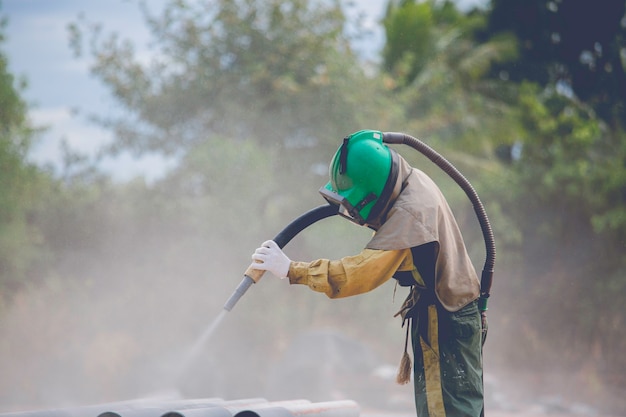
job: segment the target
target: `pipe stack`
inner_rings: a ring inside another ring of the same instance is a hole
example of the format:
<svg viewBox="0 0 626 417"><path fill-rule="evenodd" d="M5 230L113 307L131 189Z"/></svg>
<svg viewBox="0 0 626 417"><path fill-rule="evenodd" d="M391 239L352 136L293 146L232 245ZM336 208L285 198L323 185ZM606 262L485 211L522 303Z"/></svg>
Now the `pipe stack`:
<svg viewBox="0 0 626 417"><path fill-rule="evenodd" d="M358 404L354 401L348 400L313 403L307 400L269 401L263 398L252 398L226 401L219 398L209 398L205 399L173 400L138 400L79 407L32 411L13 413L1 413L0 417L359 417L360 411Z"/></svg>

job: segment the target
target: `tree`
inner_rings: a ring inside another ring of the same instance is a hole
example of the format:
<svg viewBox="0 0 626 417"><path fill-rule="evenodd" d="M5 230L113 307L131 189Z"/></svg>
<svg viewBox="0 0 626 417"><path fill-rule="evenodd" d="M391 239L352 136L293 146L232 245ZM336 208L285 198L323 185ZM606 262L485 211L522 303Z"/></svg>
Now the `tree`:
<svg viewBox="0 0 626 417"><path fill-rule="evenodd" d="M512 33L519 39L520 59L514 62L494 66L494 77L506 77L515 81L529 80L544 86L551 85L571 90L578 98L587 103L613 128L623 128L626 117L626 75L623 58L626 51L626 28L623 23L626 13L626 2L621 0L607 1L599 3L592 0L572 0L564 1L542 0L492 0L489 25L485 35L488 37L506 32Z"/></svg>
<svg viewBox="0 0 626 417"><path fill-rule="evenodd" d="M511 224L520 234L518 249L521 261L516 267L520 274L519 283L511 289L515 295L511 307L520 311L526 326L526 336L516 349L521 356L510 360L526 364L529 353L543 358L536 365L579 367L586 366L590 369L602 369L607 362L617 367L626 365L616 349L626 344L623 331L615 329L613 323L624 321L623 303L626 284L623 252L626 229L625 191L626 187L626 149L623 135L612 131L597 117L589 106L558 93L555 89L544 89L533 83L523 83L520 87L518 110L522 129L520 133L521 149L501 177L502 182L499 194L504 213L514 220ZM533 338L542 334L541 343ZM516 307L516 300L525 300ZM613 378L607 369L607 379Z"/></svg>
<svg viewBox="0 0 626 417"><path fill-rule="evenodd" d="M132 44L123 41L115 34L105 36L100 28L92 26L83 19L70 26L73 48L77 55L82 55L85 37L89 38L92 71L111 91L123 110L123 117L99 120L114 132L116 139L110 151L130 150L135 153L158 152L184 158L186 154L217 137L227 138L234 148L249 140L261 143L277 172L298 172L297 176L286 176L271 194L279 195L288 191L298 203L286 208L290 216L311 205L305 197L323 184L328 157L334 152L341 137L366 126L383 130L396 124L402 115L385 94L380 78L367 74L365 67L353 53L344 30L345 17L339 2L296 0L283 1L239 0L202 1L169 1L160 16L153 16L144 8L146 20L153 36L155 52L147 65L137 57Z"/></svg>
<svg viewBox="0 0 626 417"><path fill-rule="evenodd" d="M0 296L0 302L28 280L36 268L37 263L43 259L44 251L41 246L41 234L34 220L34 214L41 203L41 191L45 183L45 176L40 170L27 160L27 155L36 132L29 122L27 116L27 106L20 94L26 85L24 81L17 80L8 70L8 57L0 51L0 231ZM4 31L7 21L3 18L0 24L0 47L4 40Z"/></svg>
<svg viewBox="0 0 626 417"><path fill-rule="evenodd" d="M82 53L82 37L86 31L92 36L93 72L110 88L114 96L132 117L110 123L117 133L116 148L126 148L138 152L153 151L176 153L202 142L209 135L220 135L238 140L252 138L271 146L277 145L283 148L308 147L327 140L372 120L386 120L385 113L376 116L367 100L377 100L376 83L366 78L344 35L345 17L338 2L233 0L191 2L170 1L160 17L152 16L146 11L146 19L159 49L148 66L140 63L131 44L122 42L114 35L104 39L99 30L91 31L85 20L72 25L73 47L77 54Z"/></svg>
<svg viewBox="0 0 626 417"><path fill-rule="evenodd" d="M385 70L393 75L398 86L405 86L413 81L428 61L434 54L433 46L434 42L433 36L434 14L432 2L418 2L405 0L396 5L392 0L388 3L386 15L383 21L386 35L386 41L383 53L383 66Z"/></svg>
<svg viewBox="0 0 626 417"><path fill-rule="evenodd" d="M397 100L403 107L407 118L406 129L434 145L472 176L494 175L494 170L500 169L494 162L494 150L502 137L514 137L513 106L514 89L500 81L489 79L485 76L494 62L515 58L515 41L510 37L503 37L478 45L473 35L486 24L486 16L478 11L467 14L461 13L452 2L422 1L409 0L400 2L390 1L384 21L387 38L384 51L384 68Z"/></svg>
<svg viewBox="0 0 626 417"><path fill-rule="evenodd" d="M520 312L525 332L524 343L516 345L518 360L526 365L528 355L545 358L536 365L584 366L595 370L602 369L606 363L623 366L624 362L614 348L625 344L624 333L597 321L594 317L603 316L613 323L624 321L623 311L612 306L623 304L624 273L623 244L626 229L624 203L626 150L623 130L625 89L623 65L620 56L624 51L622 19L625 5L622 1L599 3L584 1L533 1L493 0L486 31L476 32L476 40L483 42L506 34L517 37L518 59L494 63L488 76L512 86L515 130L508 143L517 142L514 153L506 152L508 168L502 171L500 188L495 192L520 244L505 247L519 252L519 284L511 286L511 308ZM525 300L519 305L515 305L517 299Z"/></svg>

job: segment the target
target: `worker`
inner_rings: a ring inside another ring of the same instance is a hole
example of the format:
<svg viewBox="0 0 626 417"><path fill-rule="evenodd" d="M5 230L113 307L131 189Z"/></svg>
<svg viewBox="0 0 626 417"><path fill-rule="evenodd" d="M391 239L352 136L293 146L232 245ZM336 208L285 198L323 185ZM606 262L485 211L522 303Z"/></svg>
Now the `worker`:
<svg viewBox="0 0 626 417"><path fill-rule="evenodd" d="M265 241L252 255L252 268L268 271L280 278L288 278L290 284L302 284L331 298L347 297L367 292L394 278L399 285L409 287L409 294L398 313L407 332L405 348L398 375L398 383L408 383L411 377L411 364L407 346L410 331L413 350L413 378L417 416L477 417L484 415L482 350L486 329L477 306L480 284L453 213L437 185L422 171L411 167L402 156L382 142L382 132L363 129L345 138L333 158L329 169L330 181L319 190L328 203L339 205L339 214L351 221L374 230L373 237L359 254L335 260L321 259L310 262L292 262L274 241Z"/></svg>

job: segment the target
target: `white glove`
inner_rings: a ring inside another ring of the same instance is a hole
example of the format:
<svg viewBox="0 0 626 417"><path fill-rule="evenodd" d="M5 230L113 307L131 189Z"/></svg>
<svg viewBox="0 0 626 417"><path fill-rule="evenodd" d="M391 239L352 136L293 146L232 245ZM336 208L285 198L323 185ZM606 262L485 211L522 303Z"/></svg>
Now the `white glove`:
<svg viewBox="0 0 626 417"><path fill-rule="evenodd" d="M252 256L254 262L249 266L254 269L269 271L279 278L286 278L288 274L291 261L274 241L268 240L261 245L261 247L257 248Z"/></svg>

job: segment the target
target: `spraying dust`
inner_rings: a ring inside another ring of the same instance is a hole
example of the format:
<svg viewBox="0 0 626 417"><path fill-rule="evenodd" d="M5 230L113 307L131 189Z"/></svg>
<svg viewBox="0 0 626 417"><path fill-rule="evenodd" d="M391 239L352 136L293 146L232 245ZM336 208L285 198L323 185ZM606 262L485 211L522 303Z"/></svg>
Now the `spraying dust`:
<svg viewBox="0 0 626 417"><path fill-rule="evenodd" d="M180 381L183 376L185 375L189 368L199 356L206 344L224 319L228 311L223 309L210 324L191 347L189 351L184 355L176 376L175 381Z"/></svg>

